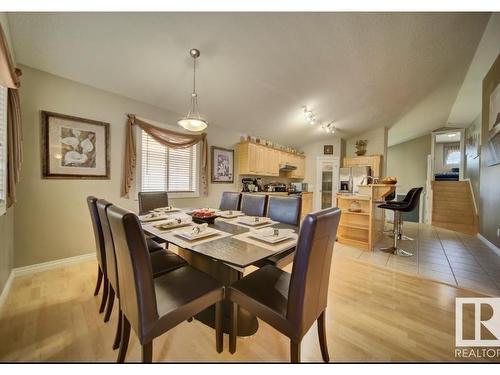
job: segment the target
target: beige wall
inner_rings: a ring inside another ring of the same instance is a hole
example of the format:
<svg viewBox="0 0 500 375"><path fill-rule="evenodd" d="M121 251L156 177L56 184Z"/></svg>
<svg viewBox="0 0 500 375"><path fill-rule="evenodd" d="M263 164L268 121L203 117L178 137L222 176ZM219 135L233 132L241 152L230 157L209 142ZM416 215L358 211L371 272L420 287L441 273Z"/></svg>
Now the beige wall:
<svg viewBox="0 0 500 375"><path fill-rule="evenodd" d="M333 145L333 156L340 158L341 154L341 138L337 136L329 137L325 137L324 141L309 144L302 147L302 150L306 156L306 167L304 179L303 181L311 185L308 187L313 190L316 183L316 171L317 157L322 156L328 156L324 154L324 145Z"/></svg>
<svg viewBox="0 0 500 375"><path fill-rule="evenodd" d="M473 158L467 155L465 157L465 169L464 174L465 178L470 179L474 195L474 198L476 202L476 206L479 207L480 182L480 156ZM478 115L471 125L471 127L479 125L477 129L481 129L481 115Z"/></svg>
<svg viewBox="0 0 500 375"><path fill-rule="evenodd" d="M355 144L357 140L368 140L367 146L367 150L366 155L383 155L382 164L382 176L378 176L383 178L386 174L387 166L387 153L388 133L388 129L384 127L381 127L356 136L346 140L346 156L356 156L356 151Z"/></svg>
<svg viewBox="0 0 500 375"><path fill-rule="evenodd" d="M414 187L425 187L427 175L427 157L431 152L431 134L389 147L387 154L387 175L397 177L398 181L397 194L403 194Z"/></svg>
<svg viewBox="0 0 500 375"><path fill-rule="evenodd" d="M15 225L15 252L14 263L17 267L94 252L95 249L90 220L85 198L91 194L130 209L137 210L137 202L133 199L124 199L119 197L122 172L124 133L127 113L135 113L145 118L169 124L175 124L180 115L88 86L27 67L23 67L23 77L21 95L24 141L24 162L18 194L19 201L16 206ZM40 110L47 110L111 123L111 180L49 180L41 179L40 142ZM232 184L209 185L209 196L205 198L174 200L173 204L183 207L194 206L218 206L221 191L233 190L237 187ZM239 140L239 134L210 124L208 131L208 144L231 148Z"/></svg>
<svg viewBox="0 0 500 375"><path fill-rule="evenodd" d="M5 215L0 216L0 295L2 291L13 267L14 237L14 207L10 207ZM8 45L11 49L11 53L14 59L14 52L12 49L9 27L6 13L0 11L0 22L6 36Z"/></svg>

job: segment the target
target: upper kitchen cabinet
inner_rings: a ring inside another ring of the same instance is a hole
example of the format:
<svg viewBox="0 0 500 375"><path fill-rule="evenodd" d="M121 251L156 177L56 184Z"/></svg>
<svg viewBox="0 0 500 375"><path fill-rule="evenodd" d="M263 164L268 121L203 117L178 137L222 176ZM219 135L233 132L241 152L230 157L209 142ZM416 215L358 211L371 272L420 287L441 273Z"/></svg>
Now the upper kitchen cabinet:
<svg viewBox="0 0 500 375"><path fill-rule="evenodd" d="M270 147L249 142L244 142L237 145L238 162L239 170L239 174L243 175L280 176L280 164L286 164L295 166L296 170L286 173L285 177L295 178L299 179L304 177L305 171L305 157L279 150L274 149Z"/></svg>
<svg viewBox="0 0 500 375"><path fill-rule="evenodd" d="M373 155L371 156L364 156L348 157L344 157L343 162L343 167L362 166L370 166L371 170L371 176L381 178L382 176L380 175L382 167L382 155Z"/></svg>

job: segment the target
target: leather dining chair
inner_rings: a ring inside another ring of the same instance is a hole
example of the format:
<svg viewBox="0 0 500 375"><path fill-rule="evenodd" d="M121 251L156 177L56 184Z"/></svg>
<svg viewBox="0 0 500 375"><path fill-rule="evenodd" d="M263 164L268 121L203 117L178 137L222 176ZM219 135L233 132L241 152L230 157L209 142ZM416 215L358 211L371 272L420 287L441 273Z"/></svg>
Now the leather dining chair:
<svg viewBox="0 0 500 375"><path fill-rule="evenodd" d="M261 194L242 194L240 210L246 215L251 216L256 216L263 217L265 213L267 200L267 195Z"/></svg>
<svg viewBox="0 0 500 375"><path fill-rule="evenodd" d="M105 250L107 262L107 272L109 287L108 299L104 321L108 322L112 312L115 296L119 301L119 293L118 274L114 244L107 215L107 210L112 204L106 200L100 199L96 202L104 240ZM159 246L148 247L152 265L153 277L158 277L164 274L187 264L186 261L174 253ZM122 315L120 310L118 316L119 320L113 345L113 349L117 349L119 345L119 341L121 336L121 325ZM147 244L155 241L147 240Z"/></svg>
<svg viewBox="0 0 500 375"><path fill-rule="evenodd" d="M157 208L165 207L169 205L168 193L165 191L155 191L151 192L138 192L139 210L139 214L141 215L149 213L149 211L153 210Z"/></svg>
<svg viewBox="0 0 500 375"><path fill-rule="evenodd" d="M97 198L93 196L88 196L86 199L90 214L96 246L96 256L98 264L98 271L96 285L94 292L94 296L97 296L103 283L103 293L99 311L100 314L104 311L108 297L108 280L106 262L106 255L105 251L104 238L96 204Z"/></svg>
<svg viewBox="0 0 500 375"><path fill-rule="evenodd" d="M227 296L232 305L230 309L231 320L230 339L229 343L231 354L236 351L237 316L239 307L251 312L289 338L290 342L291 362L300 362L300 347L302 339L316 320L322 357L325 362L329 362L325 325L326 321L325 314L327 306L329 279L334 245L341 212L338 208L331 208L309 214L305 217L298 237L296 254L291 274L273 266L268 265L253 272L231 285L227 291Z"/></svg>
<svg viewBox="0 0 500 375"><path fill-rule="evenodd" d="M219 209L223 211L230 210L239 210L240 207L241 193L237 192L223 192L222 195L220 204Z"/></svg>
<svg viewBox="0 0 500 375"><path fill-rule="evenodd" d="M222 315L221 302L224 296L224 288L220 283L204 273L188 265L178 268L159 277L153 279L153 271L143 231L137 216L131 212L115 206L107 208L107 213L115 248L120 296L120 304L122 311L122 330L120 347L117 362L124 362L128 346L131 327L136 334L142 347L142 362L151 362L153 351L153 339L159 336L184 321L215 304L216 315L215 319L216 345L217 352L222 352L223 346Z"/></svg>
<svg viewBox="0 0 500 375"><path fill-rule="evenodd" d="M300 221L302 200L300 196L290 196L286 197L280 196L269 196L268 203L267 216L276 221L294 226L298 229L300 225ZM272 256L263 261L256 264L255 265L260 267L266 264L270 264L282 268L289 264L293 261L296 248L293 248Z"/></svg>

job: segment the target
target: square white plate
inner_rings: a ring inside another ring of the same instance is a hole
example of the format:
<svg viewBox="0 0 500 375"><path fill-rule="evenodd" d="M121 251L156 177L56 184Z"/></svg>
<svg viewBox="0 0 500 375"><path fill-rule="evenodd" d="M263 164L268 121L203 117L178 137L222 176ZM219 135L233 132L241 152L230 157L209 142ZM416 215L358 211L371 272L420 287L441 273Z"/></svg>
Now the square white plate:
<svg viewBox="0 0 500 375"><path fill-rule="evenodd" d="M254 217L245 217L238 219L238 223L240 223L251 226L256 226L268 224L272 221L270 218L266 217L259 217L259 221L256 222Z"/></svg>
<svg viewBox="0 0 500 375"><path fill-rule="evenodd" d="M233 210L230 214L230 211L221 211L217 213L217 215L223 218L234 218L245 215L244 214L244 213L240 211Z"/></svg>
<svg viewBox="0 0 500 375"><path fill-rule="evenodd" d="M197 234L195 234L192 230L186 231L175 231L174 234L186 239L191 240L195 240L203 238L217 234L219 231L215 229L211 228L208 228L203 231Z"/></svg>
<svg viewBox="0 0 500 375"><path fill-rule="evenodd" d="M152 210L155 212L165 213L176 212L180 211L180 209L179 208L169 207L162 207Z"/></svg>
<svg viewBox="0 0 500 375"><path fill-rule="evenodd" d="M139 216L140 221L144 223L149 222L164 220L168 218L168 215L166 215L160 214L156 216L152 216L151 214L145 214L147 215L143 215Z"/></svg>
<svg viewBox="0 0 500 375"><path fill-rule="evenodd" d="M165 225L163 226L161 225L168 221L164 219L164 223L160 222L159 222L152 224L156 229L163 231L169 230L175 228L191 225L192 223L189 221L183 221L180 223L174 223L170 225Z"/></svg>
<svg viewBox="0 0 500 375"><path fill-rule="evenodd" d="M264 228L262 229L254 230L250 230L249 237L255 238L262 241L273 244L287 240L291 238L295 231L291 229L279 229L279 233L278 236L272 235L267 235L264 233L269 233L268 230L270 228Z"/></svg>

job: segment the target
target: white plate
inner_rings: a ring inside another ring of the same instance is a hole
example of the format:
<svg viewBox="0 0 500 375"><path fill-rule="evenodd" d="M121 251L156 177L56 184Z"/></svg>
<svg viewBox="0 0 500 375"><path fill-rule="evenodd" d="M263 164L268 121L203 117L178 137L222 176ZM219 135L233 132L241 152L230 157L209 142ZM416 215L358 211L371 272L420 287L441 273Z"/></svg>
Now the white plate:
<svg viewBox="0 0 500 375"><path fill-rule="evenodd" d="M148 215L143 215L139 216L140 221L145 223L147 222L151 222L155 221L164 220L168 218L168 215L163 215L153 216L149 216L152 214L146 214Z"/></svg>
<svg viewBox="0 0 500 375"><path fill-rule="evenodd" d="M160 207L162 208L157 208L153 210L155 212L166 213L173 212L177 212L181 210L179 208L169 207Z"/></svg>
<svg viewBox="0 0 500 375"><path fill-rule="evenodd" d="M251 230L249 236L260 240L266 242L274 244L280 242L287 240L291 238L295 230L289 229L279 229L279 236L269 235L266 233L271 233L268 228L262 228L264 229Z"/></svg>
<svg viewBox="0 0 500 375"><path fill-rule="evenodd" d="M233 210L230 215L230 211L221 211L217 213L217 215L223 218L235 218L243 215L245 214L240 211Z"/></svg>
<svg viewBox="0 0 500 375"><path fill-rule="evenodd" d="M207 237L219 233L219 231L215 229L211 228L208 228L203 231L197 234L196 234L190 230L188 231L178 231L174 232L174 234L189 240L195 240Z"/></svg>
<svg viewBox="0 0 500 375"><path fill-rule="evenodd" d="M271 219L267 217L259 217L259 221L256 222L254 217L246 217L238 219L238 223L242 223L246 225L253 226L257 226L261 225L268 224L271 222Z"/></svg>
<svg viewBox="0 0 500 375"><path fill-rule="evenodd" d="M162 225L162 223L160 222L152 224L156 229L162 231L166 231L175 228L191 225L193 223L189 221L183 221L180 223L174 223L170 225L166 225L162 227L158 227Z"/></svg>

